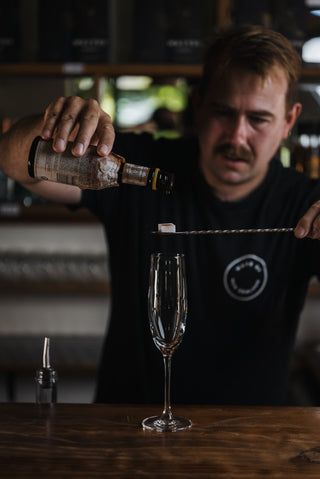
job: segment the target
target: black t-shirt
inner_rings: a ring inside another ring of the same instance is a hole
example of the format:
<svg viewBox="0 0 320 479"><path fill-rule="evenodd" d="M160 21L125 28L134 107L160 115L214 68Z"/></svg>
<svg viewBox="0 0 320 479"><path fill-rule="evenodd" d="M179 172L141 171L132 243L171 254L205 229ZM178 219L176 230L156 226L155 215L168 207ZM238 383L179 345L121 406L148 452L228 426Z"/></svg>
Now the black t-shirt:
<svg viewBox="0 0 320 479"><path fill-rule="evenodd" d="M318 242L309 239L297 240L292 233L280 233L186 236L159 236L152 234L160 223L174 222L178 231L216 229L294 227L310 205L320 198L320 184L291 169L284 168L276 158L271 161L268 172L262 184L243 200L236 202L223 202L213 196L198 167L198 146L195 140L154 140L147 134L137 135L117 135L114 151L124 156L127 162L163 168L175 173L174 189L171 195L141 187L129 185L97 191L84 190L81 204L98 216L104 226L109 247L112 284L112 313L101 360L96 402L161 403L163 398L163 367L161 355L152 341L147 314L147 296L150 256L151 252L183 252L186 256L188 291L188 315L185 335L172 360L172 400L176 403L239 404L282 404L285 400L290 359L299 317L304 301L309 279L320 271L320 251Z"/></svg>

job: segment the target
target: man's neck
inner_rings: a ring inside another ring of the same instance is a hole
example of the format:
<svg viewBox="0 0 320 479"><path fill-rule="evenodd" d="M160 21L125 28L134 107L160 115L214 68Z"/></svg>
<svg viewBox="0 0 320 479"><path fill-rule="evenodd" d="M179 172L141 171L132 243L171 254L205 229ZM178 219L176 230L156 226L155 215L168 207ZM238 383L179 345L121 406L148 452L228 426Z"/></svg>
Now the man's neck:
<svg viewBox="0 0 320 479"><path fill-rule="evenodd" d="M249 181L238 184L232 184L224 183L217 181L213 178L206 174L206 172L202 170L205 179L211 189L214 196L225 202L236 202L240 201L246 197L256 189L263 181L267 174L268 165L264 173L254 178Z"/></svg>

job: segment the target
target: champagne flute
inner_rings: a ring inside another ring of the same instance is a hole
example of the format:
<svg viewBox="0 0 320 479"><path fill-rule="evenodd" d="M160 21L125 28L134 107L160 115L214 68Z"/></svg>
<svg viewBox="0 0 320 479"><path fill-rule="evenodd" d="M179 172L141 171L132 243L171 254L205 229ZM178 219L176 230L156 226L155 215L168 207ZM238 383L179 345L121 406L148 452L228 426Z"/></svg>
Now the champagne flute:
<svg viewBox="0 0 320 479"><path fill-rule="evenodd" d="M155 344L162 354L164 363L164 408L160 416L154 416L147 418L142 421L142 429L163 432L174 432L189 429L192 425L191 421L186 418L173 416L171 408L170 390L171 380L171 362L172 354L179 345L182 340L185 329L187 313L187 301L185 259L183 254L170 255L159 253L151 254L151 264L148 297L148 302L149 320L152 337Z"/></svg>

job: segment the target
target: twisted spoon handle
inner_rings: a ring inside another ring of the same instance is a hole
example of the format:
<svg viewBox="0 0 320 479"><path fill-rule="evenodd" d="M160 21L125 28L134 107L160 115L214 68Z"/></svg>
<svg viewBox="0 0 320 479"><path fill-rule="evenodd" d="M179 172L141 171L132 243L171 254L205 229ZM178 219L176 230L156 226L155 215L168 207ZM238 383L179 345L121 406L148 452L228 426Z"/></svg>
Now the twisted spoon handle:
<svg viewBox="0 0 320 479"><path fill-rule="evenodd" d="M172 232L153 231L154 234L165 235L196 235L231 234L255 233L276 233L293 232L294 228L252 228L248 229L224 229L210 230L196 230L175 232L171 231Z"/></svg>

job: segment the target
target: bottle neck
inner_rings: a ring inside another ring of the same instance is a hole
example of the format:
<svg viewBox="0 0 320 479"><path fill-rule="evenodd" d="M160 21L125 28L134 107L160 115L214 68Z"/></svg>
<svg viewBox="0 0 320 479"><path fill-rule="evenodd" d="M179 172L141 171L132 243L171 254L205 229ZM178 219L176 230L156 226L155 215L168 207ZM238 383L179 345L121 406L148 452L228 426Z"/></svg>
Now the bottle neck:
<svg viewBox="0 0 320 479"><path fill-rule="evenodd" d="M143 166L136 165L128 163L123 163L119 171L119 182L136 185L143 186L147 186L154 190L163 190L167 192L165 193L170 193L172 189L174 176L172 173L168 173L157 168L151 168Z"/></svg>
<svg viewBox="0 0 320 479"><path fill-rule="evenodd" d="M160 169L158 168L154 168L150 170L148 178L148 184L152 189L153 190L157 190L158 188L158 180L160 172Z"/></svg>
<svg viewBox="0 0 320 479"><path fill-rule="evenodd" d="M123 163L121 170L121 182L127 184L142 186L147 186L150 172L150 168L133 164L127 163ZM119 172L120 174L120 169Z"/></svg>
<svg viewBox="0 0 320 479"><path fill-rule="evenodd" d="M174 179L174 175L171 173L169 173L158 168L154 168L150 170L149 181L149 185L150 183L152 189L155 190L162 190L169 194L171 193L173 186Z"/></svg>

